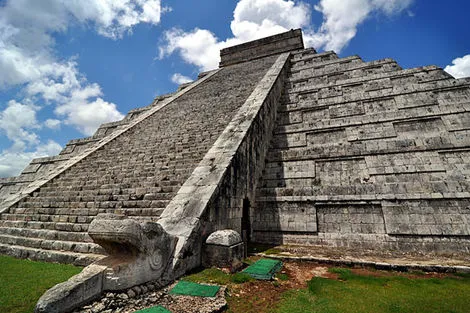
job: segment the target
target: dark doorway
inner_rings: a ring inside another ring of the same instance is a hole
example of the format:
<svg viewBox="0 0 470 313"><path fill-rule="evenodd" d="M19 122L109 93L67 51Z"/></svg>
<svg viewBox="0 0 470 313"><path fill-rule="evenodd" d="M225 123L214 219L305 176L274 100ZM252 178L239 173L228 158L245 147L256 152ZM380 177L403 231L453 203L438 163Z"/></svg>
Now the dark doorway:
<svg viewBox="0 0 470 313"><path fill-rule="evenodd" d="M250 240L251 233L250 212L250 203L249 201L246 197L243 201L242 216L241 226L242 230L242 235L243 239L247 244Z"/></svg>

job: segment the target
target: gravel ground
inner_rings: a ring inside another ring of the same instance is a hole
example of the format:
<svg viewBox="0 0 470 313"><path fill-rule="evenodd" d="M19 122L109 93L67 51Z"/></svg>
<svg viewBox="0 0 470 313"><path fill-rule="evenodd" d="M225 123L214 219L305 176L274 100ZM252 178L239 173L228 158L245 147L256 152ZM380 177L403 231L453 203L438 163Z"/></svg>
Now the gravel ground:
<svg viewBox="0 0 470 313"><path fill-rule="evenodd" d="M116 293L108 293L100 299L73 312L76 313L131 313L141 309L148 308L153 306L162 305L173 313L211 313L222 312L225 308L227 304L225 297L226 287L223 285L215 297L198 297L167 294L177 282L171 285L155 291L155 285L150 283L145 285L133 287L126 292Z"/></svg>

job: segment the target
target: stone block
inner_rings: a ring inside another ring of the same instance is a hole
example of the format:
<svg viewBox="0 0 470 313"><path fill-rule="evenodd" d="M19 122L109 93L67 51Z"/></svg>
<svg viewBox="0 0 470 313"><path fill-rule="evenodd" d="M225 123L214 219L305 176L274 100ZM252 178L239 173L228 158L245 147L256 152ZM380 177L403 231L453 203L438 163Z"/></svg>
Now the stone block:
<svg viewBox="0 0 470 313"><path fill-rule="evenodd" d="M232 230L221 230L213 233L206 240L204 247L204 252L202 258L202 264L206 267L211 267L213 266L221 268L228 268L231 272L235 272L241 267L245 252L245 244L242 240L240 234Z"/></svg>

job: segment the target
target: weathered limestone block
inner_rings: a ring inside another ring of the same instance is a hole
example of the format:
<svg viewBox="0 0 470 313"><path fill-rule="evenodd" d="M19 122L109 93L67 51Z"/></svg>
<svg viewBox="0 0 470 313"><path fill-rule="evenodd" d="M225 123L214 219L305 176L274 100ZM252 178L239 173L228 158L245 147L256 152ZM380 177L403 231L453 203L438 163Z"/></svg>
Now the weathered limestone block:
<svg viewBox="0 0 470 313"><path fill-rule="evenodd" d="M160 224L151 222L140 223L135 220L123 216L112 214L99 214L91 224L88 232L90 236L94 241L102 246L109 255L108 257L100 261L99 264L107 266L105 278L103 285L104 290L120 290L160 278L168 266L176 244L176 238L170 235L164 230Z"/></svg>
<svg viewBox="0 0 470 313"><path fill-rule="evenodd" d="M202 262L204 267L209 267L214 266L222 268L229 268L231 272L234 272L242 266L242 260L244 257L244 244L239 233L233 230L228 229L224 230L220 230L213 233L208 237L205 243L203 258Z"/></svg>
<svg viewBox="0 0 470 313"><path fill-rule="evenodd" d="M37 313L50 313L71 312L73 309L93 300L101 294L103 285L103 276L106 266L96 265L91 265L87 267L80 273L74 276L67 281L56 285L47 291L39 300L34 311Z"/></svg>
<svg viewBox="0 0 470 313"><path fill-rule="evenodd" d="M175 237L168 234L159 223L147 222L141 223L121 215L111 214L99 214L90 225L89 232L90 237L105 249L109 256L86 267L82 272L63 283L56 285L45 293L38 302L35 311L51 313L60 312L68 312L98 297L104 292L110 290L122 290L154 280L159 280L163 282L167 271L171 272L171 262L177 241Z"/></svg>

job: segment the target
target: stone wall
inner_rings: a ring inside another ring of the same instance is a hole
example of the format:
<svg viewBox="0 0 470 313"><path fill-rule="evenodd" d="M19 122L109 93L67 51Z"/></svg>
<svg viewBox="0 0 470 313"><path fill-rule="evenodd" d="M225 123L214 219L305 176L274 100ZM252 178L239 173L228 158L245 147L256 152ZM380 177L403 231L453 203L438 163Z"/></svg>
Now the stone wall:
<svg viewBox="0 0 470 313"><path fill-rule="evenodd" d="M202 242L214 231L228 228L241 232L242 210L244 199L254 200L254 192L262 170L276 115L276 111L283 89L288 62L289 53L274 57L277 59L233 118L220 136L166 208L158 222L169 234L178 238L178 242L175 254L173 274L177 277L184 274L188 269L194 268L201 265Z"/></svg>
<svg viewBox="0 0 470 313"><path fill-rule="evenodd" d="M403 70L392 59L364 62L356 56L339 59L334 53L310 54L305 52L293 54L288 90L280 107L262 181L258 189L256 205L252 212L254 240L269 243L275 242L380 248L429 252L451 252L468 253L470 248L470 149L470 126L469 122L470 100L470 81L466 79L456 80L439 68L432 66Z"/></svg>

